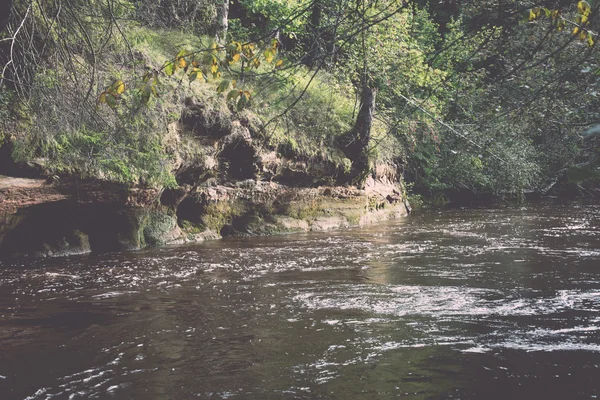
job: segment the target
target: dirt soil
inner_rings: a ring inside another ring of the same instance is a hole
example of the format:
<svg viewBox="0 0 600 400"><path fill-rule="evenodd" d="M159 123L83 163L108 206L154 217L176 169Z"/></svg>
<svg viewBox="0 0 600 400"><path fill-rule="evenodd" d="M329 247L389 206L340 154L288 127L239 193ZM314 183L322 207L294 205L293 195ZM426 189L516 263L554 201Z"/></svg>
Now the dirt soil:
<svg viewBox="0 0 600 400"><path fill-rule="evenodd" d="M66 194L60 193L54 186L47 184L46 179L33 179L9 177L0 175L0 215L7 214L13 214L20 208L38 204L62 200L67 198Z"/></svg>

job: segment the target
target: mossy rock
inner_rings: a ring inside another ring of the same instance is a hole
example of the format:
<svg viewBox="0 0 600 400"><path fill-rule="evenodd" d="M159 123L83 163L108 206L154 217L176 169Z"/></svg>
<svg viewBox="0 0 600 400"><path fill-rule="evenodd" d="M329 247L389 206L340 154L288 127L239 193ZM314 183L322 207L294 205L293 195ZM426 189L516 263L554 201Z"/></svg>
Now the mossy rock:
<svg viewBox="0 0 600 400"><path fill-rule="evenodd" d="M145 244L155 246L165 244L168 240L170 233L177 228L177 220L176 216L170 213L161 211L150 211L146 216L144 223L141 227Z"/></svg>

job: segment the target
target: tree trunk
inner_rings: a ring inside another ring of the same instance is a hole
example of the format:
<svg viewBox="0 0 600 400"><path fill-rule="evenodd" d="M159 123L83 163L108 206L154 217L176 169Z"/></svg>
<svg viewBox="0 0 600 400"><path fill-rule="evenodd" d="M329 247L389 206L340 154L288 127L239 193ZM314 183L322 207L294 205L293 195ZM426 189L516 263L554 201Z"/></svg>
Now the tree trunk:
<svg viewBox="0 0 600 400"><path fill-rule="evenodd" d="M221 3L217 4L217 14L215 32L215 38L218 43L224 44L226 41L227 32L228 28L229 0L221 0Z"/></svg>
<svg viewBox="0 0 600 400"><path fill-rule="evenodd" d="M323 55L324 51L323 39L321 35L322 7L321 0L313 0L311 11L310 20L308 25L309 35L309 41L306 45L306 50L305 65L311 68L315 65L316 61Z"/></svg>
<svg viewBox="0 0 600 400"><path fill-rule="evenodd" d="M310 24L311 28L315 30L318 30L321 25L322 13L322 5L320 0L314 0L313 3L311 11Z"/></svg>
<svg viewBox="0 0 600 400"><path fill-rule="evenodd" d="M356 122L353 128L344 138L342 142L342 150L346 156L351 160L352 164L350 173L348 177L347 182L358 187L362 187L368 175L369 171L368 147L370 142L370 137L374 111L375 106L376 90L364 85L361 95L360 107Z"/></svg>

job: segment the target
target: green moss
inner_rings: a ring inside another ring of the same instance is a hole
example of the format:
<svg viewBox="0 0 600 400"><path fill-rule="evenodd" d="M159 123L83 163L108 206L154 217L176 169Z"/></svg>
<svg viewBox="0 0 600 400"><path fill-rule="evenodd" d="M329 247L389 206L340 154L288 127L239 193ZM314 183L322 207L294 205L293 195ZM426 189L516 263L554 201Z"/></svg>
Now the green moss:
<svg viewBox="0 0 600 400"><path fill-rule="evenodd" d="M194 223L190 221L185 220L181 220L180 219L179 224L184 234L187 236L188 240L194 240L195 236L203 232L204 231L204 227L202 225Z"/></svg>
<svg viewBox="0 0 600 400"><path fill-rule="evenodd" d="M359 225L363 214L361 213L350 213L346 215L346 217L350 225L357 226Z"/></svg>
<svg viewBox="0 0 600 400"><path fill-rule="evenodd" d="M242 202L233 200L233 201L212 202L205 207L204 214L201 218L203 225L207 228L216 232L220 232L227 225L232 224L234 218L242 215L246 212Z"/></svg>
<svg viewBox="0 0 600 400"><path fill-rule="evenodd" d="M322 208L322 204L320 200L314 200L308 201L293 201L285 205L281 211L283 215L302 220L310 220L315 218L326 214L326 210Z"/></svg>
<svg viewBox="0 0 600 400"><path fill-rule="evenodd" d="M168 212L162 211L150 211L146 216L140 230L142 234L144 244L153 246L165 244L166 235L176 228L177 224L177 220L175 216Z"/></svg>

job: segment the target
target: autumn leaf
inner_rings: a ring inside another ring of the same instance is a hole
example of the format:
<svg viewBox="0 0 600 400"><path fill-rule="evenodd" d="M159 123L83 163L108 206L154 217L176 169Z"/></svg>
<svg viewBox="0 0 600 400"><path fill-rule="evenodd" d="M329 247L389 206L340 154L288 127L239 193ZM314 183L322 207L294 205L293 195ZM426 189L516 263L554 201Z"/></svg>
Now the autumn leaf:
<svg viewBox="0 0 600 400"><path fill-rule="evenodd" d="M273 60L275 55L272 49L270 48L269 48L264 51L264 56L267 63L271 63Z"/></svg>
<svg viewBox="0 0 600 400"><path fill-rule="evenodd" d="M115 90L114 90L116 94L120 95L121 94L125 91L125 85L123 81L119 80L120 81L115 82L114 87Z"/></svg>
<svg viewBox="0 0 600 400"><path fill-rule="evenodd" d="M591 12L591 7L589 3L587 1L583 0L578 2L578 12L583 15L589 15Z"/></svg>

